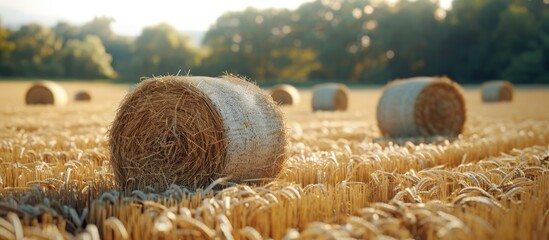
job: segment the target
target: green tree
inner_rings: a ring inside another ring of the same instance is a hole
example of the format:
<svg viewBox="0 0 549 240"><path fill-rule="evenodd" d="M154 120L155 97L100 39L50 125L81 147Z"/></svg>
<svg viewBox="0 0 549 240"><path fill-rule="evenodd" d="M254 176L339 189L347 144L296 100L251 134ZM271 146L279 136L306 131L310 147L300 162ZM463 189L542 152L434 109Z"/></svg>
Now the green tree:
<svg viewBox="0 0 549 240"><path fill-rule="evenodd" d="M539 51L533 50L524 52L517 56L512 59L508 67L503 71L502 76L506 79L508 79L516 83L541 83L546 82L549 77L549 72L544 64L544 51Z"/></svg>
<svg viewBox="0 0 549 240"><path fill-rule="evenodd" d="M82 38L84 38L89 35L94 35L100 38L104 42L109 42L118 36L116 34L112 29L111 25L115 22L115 18L104 16L96 17L91 21L86 23L80 27L80 34Z"/></svg>
<svg viewBox="0 0 549 240"><path fill-rule="evenodd" d="M437 74L436 69L429 68L431 63L438 61L445 56L438 53L435 48L442 23L437 20L436 11L438 6L430 0L420 0L415 2L401 1L395 6L393 11L388 12L379 17L379 25L378 29L374 34L381 43L381 47L386 53L386 57L390 58L387 66L387 70L391 75L391 79L398 78L431 75Z"/></svg>
<svg viewBox="0 0 549 240"><path fill-rule="evenodd" d="M131 47L134 39L129 37L118 36L107 44L109 46L105 45L106 50L112 57L112 65L113 69L121 75L123 75L132 71L129 69L131 66L131 62L133 54L131 50Z"/></svg>
<svg viewBox="0 0 549 240"><path fill-rule="evenodd" d="M525 64L530 64L536 62L544 63L545 56L539 52L543 45L542 37L548 35L549 25L545 23L549 19L543 19L544 14L547 10L540 1L532 1L526 2L518 0L454 0L453 8L448 14L438 47L448 55L449 61L442 61L434 65L448 73L452 77L463 82L479 82L504 77L513 76L512 81L529 82L518 78L518 72L525 72ZM530 73L526 79L533 79ZM533 70L537 65L530 65Z"/></svg>
<svg viewBox="0 0 549 240"><path fill-rule="evenodd" d="M81 26L79 33L81 39L83 39L87 36L93 35L99 37L105 47L107 53L109 53L112 57L112 67L118 72L124 74L131 72L129 68L132 57L131 46L132 42L132 38L117 35L112 29L112 25L115 21L114 18L105 16L95 17L95 18Z"/></svg>
<svg viewBox="0 0 549 240"><path fill-rule="evenodd" d="M317 69L321 66L316 61L316 51L301 47L301 43L292 36L298 15L286 9L267 9L261 10L253 8L248 8L242 12L230 12L221 16L216 23L207 33L204 39L204 45L209 49L210 53L203 61L202 69L207 71L220 73L226 71L247 76L260 81L267 79L306 79L310 71Z"/></svg>
<svg viewBox="0 0 549 240"><path fill-rule="evenodd" d="M432 40L435 36L441 24L435 17L436 5L430 1L422 0L414 2L402 1L394 6L381 2L362 0L350 1L327 0L307 3L298 8L297 13L300 19L296 24L293 36L303 43L303 47L313 49L318 52L317 60L322 67L311 73L310 77L315 79L383 82L391 78L428 73L430 70L427 66L434 42Z"/></svg>
<svg viewBox="0 0 549 240"><path fill-rule="evenodd" d="M11 62L9 61L11 57L11 54L15 48L15 43L8 41L10 33L7 29L3 28L2 20L0 17L0 75L5 76L9 76L13 74L14 68Z"/></svg>
<svg viewBox="0 0 549 240"><path fill-rule="evenodd" d="M498 50L494 54L492 60L499 69L505 69L502 74L513 81L525 83L536 82L538 77L545 75L547 71L544 66L544 51L546 51L549 37L548 33L542 31L543 27L541 22L536 20L536 15L532 14L527 7L521 4L510 4L505 11L500 14L500 22L497 28L494 32L494 37L498 40L495 44Z"/></svg>
<svg viewBox="0 0 549 240"><path fill-rule="evenodd" d="M68 40L76 38L79 38L80 34L80 28L77 26L72 25L69 23L61 21L56 24L52 29L58 41L60 41L63 43L63 47L67 42Z"/></svg>
<svg viewBox="0 0 549 240"><path fill-rule="evenodd" d="M52 55L61 48L61 42L57 40L54 33L48 28L42 25L36 24L29 24L23 26L15 32L9 37L10 41L14 42L16 47L11 56L11 60L15 66L16 74L24 76L59 76L62 70L59 65L50 61Z"/></svg>
<svg viewBox="0 0 549 240"><path fill-rule="evenodd" d="M72 78L85 78L89 79L98 78L114 78L118 75L111 66L112 59L110 54L107 53L99 37L91 35L82 40L76 39L68 40L66 45L56 58L61 63L64 68L64 76Z"/></svg>
<svg viewBox="0 0 549 240"><path fill-rule="evenodd" d="M362 24L365 19L362 15L362 9L367 1L344 1L332 0L330 1L317 1L304 4L298 8L296 12L298 19L294 26L295 30L291 35L297 42L301 43L302 48L314 50L317 55L316 60L320 67L316 69L309 74L309 78L330 80L337 79L344 79L357 78L355 65L365 45L361 44L362 38L369 38L362 28ZM354 15L352 11L360 9L360 16ZM357 74L362 75L362 71Z"/></svg>
<svg viewBox="0 0 549 240"><path fill-rule="evenodd" d="M175 28L165 23L162 23L157 25L145 28L135 41L133 47L133 57L131 65L132 73L127 73L127 77L135 79L145 76L157 75L176 74L180 71L185 72L190 70L199 63L199 59L197 51L191 46L191 42L189 37L181 35Z"/></svg>

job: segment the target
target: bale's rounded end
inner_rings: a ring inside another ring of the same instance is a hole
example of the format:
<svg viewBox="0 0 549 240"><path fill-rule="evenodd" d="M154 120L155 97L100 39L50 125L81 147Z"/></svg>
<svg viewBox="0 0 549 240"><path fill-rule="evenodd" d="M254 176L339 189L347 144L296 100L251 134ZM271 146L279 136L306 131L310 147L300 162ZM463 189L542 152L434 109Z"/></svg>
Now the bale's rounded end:
<svg viewBox="0 0 549 240"><path fill-rule="evenodd" d="M272 98L277 104L282 105L295 105L299 104L300 100L300 95L298 90L294 86L287 84L279 84L281 85L277 85L271 90L270 94Z"/></svg>
<svg viewBox="0 0 549 240"><path fill-rule="evenodd" d="M382 134L386 136L397 137L430 136L436 135L455 136L459 135L462 131L466 120L466 114L465 101L463 95L463 91L458 84L445 77L421 77L394 81L387 85L377 106L377 116L378 126Z"/></svg>
<svg viewBox="0 0 549 240"><path fill-rule="evenodd" d="M512 101L513 97L513 86L511 82L504 80L499 80L495 81L490 81L483 83L481 88L482 96L482 101L487 102Z"/></svg>
<svg viewBox="0 0 549 240"><path fill-rule="evenodd" d="M75 101L91 101L91 95L86 91L78 91L75 95Z"/></svg>
<svg viewBox="0 0 549 240"><path fill-rule="evenodd" d="M52 81L37 81L27 90L25 98L26 105L34 105L38 104L47 105L63 106L67 104L68 98L67 94L64 88L60 85Z"/></svg>
<svg viewBox="0 0 549 240"><path fill-rule="evenodd" d="M312 107L313 111L343 111L347 110L348 106L348 101L349 89L344 84L334 83L326 83L322 84L319 84L313 87Z"/></svg>
<svg viewBox="0 0 549 240"><path fill-rule="evenodd" d="M218 178L231 176L236 181L253 178L269 178L276 177L280 171L287 156L286 139L281 113L270 97L253 84L239 79L227 79L200 77L166 76L142 81L133 92L127 94L120 106L109 133L111 160L117 182L123 186L130 180L135 180L138 186L152 185L162 190L173 183L190 187L201 187ZM255 105L258 109L248 109Z"/></svg>
<svg viewBox="0 0 549 240"><path fill-rule="evenodd" d="M226 162L225 155L228 143L223 128L223 121L221 115L205 94L184 78L176 77L164 77L144 80L130 93L123 99L109 133L111 161L117 181L123 185L130 179L135 179L141 186L154 185L161 188L173 182L188 186L194 186L203 185L211 179L217 178L216 174L222 170Z"/></svg>

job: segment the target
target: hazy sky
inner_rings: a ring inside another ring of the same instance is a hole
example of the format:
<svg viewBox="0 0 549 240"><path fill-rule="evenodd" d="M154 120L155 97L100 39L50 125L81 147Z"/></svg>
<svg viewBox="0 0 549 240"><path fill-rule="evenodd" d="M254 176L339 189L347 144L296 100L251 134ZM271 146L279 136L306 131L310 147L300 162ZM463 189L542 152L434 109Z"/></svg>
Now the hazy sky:
<svg viewBox="0 0 549 240"><path fill-rule="evenodd" d="M110 16L116 19L113 28L115 32L125 35L138 35L143 27L162 22L166 22L174 26L179 30L195 30L206 31L222 13L229 11L241 11L250 6L262 9L272 7L295 9L304 2L309 2L314 0L197 0L193 1L175 0L134 1L126 0L94 0L90 1L70 0L0 0L0 16L5 25L18 25L31 22L38 22L49 25L53 25L61 19L78 25L91 20L95 16ZM452 0L440 0L443 7L447 8Z"/></svg>

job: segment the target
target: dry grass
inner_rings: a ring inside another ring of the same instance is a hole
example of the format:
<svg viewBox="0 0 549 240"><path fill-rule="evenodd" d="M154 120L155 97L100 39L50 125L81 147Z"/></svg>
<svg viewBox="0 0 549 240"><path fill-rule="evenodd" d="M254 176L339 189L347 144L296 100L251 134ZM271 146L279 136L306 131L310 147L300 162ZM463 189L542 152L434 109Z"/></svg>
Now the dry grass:
<svg viewBox="0 0 549 240"><path fill-rule="evenodd" d="M379 237L437 239L547 239L549 235L549 203L546 199L549 186L549 107L545 101L549 89L515 89L513 102L482 105L479 89L465 89L468 117L463 133L456 138L397 139L382 137L375 122L375 106L381 93L379 89L351 90L349 112L312 112L310 108L311 91L302 92L302 101L297 107L284 109L288 119L290 143L290 157L277 180L267 184L236 184L226 181L216 181L204 189L190 190L173 184L164 192L148 186L132 191L117 188L110 163L106 135L118 103L125 91L125 87L109 89L105 84L89 88L93 95L111 90L110 96L94 98L87 108L74 104L56 109L49 107L25 107L22 100L3 99L0 109L0 226L0 238L9 238L39 236L90 239L177 239L181 238L274 239L364 238ZM24 84L13 84L11 92L24 91Z"/></svg>

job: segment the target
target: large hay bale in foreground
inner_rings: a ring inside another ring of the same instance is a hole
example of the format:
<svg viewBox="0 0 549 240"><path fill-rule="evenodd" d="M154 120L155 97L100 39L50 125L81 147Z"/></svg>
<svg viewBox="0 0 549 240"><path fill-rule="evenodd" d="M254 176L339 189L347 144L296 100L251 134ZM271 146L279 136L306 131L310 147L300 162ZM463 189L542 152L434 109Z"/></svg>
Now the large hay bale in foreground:
<svg viewBox="0 0 549 240"><path fill-rule="evenodd" d="M483 83L481 88L482 94L482 100L485 102L511 101L513 97L513 85L509 81L501 80L496 81L491 81Z"/></svg>
<svg viewBox="0 0 549 240"><path fill-rule="evenodd" d="M387 85L377 105L377 118L378 126L384 136L395 137L433 136L434 135L455 136L461 133L466 119L466 111L462 88L456 83L447 78L441 77L420 77L394 81Z"/></svg>
<svg viewBox="0 0 549 240"><path fill-rule="evenodd" d="M348 106L348 94L349 90L344 84L334 83L325 83L323 84L319 84L313 87L312 108L314 112L319 110L324 111L343 111L347 110Z"/></svg>
<svg viewBox="0 0 549 240"><path fill-rule="evenodd" d="M133 92L136 88L138 84L131 84L128 88L128 92Z"/></svg>
<svg viewBox="0 0 549 240"><path fill-rule="evenodd" d="M88 92L84 91L78 91L75 95L75 101L91 101L91 96Z"/></svg>
<svg viewBox="0 0 549 240"><path fill-rule="evenodd" d="M227 76L221 78L176 76L168 76L143 80L134 91L127 94L120 106L109 133L111 160L117 181L122 185L132 178L140 185L154 185L162 189L174 183L191 187L200 187L220 177L232 176L231 181L277 177L287 157L287 137L282 114L279 108L269 95L255 85L239 78Z"/></svg>
<svg viewBox="0 0 549 240"><path fill-rule="evenodd" d="M300 100L300 95L298 90L294 86L287 84L280 84L273 87L273 88L270 93L270 94L274 101L280 105L295 105L299 104Z"/></svg>
<svg viewBox="0 0 549 240"><path fill-rule="evenodd" d="M52 81L37 81L27 90L25 98L26 105L31 105L40 104L49 105L62 106L66 105L68 101L68 97L67 93L64 88L60 85Z"/></svg>

